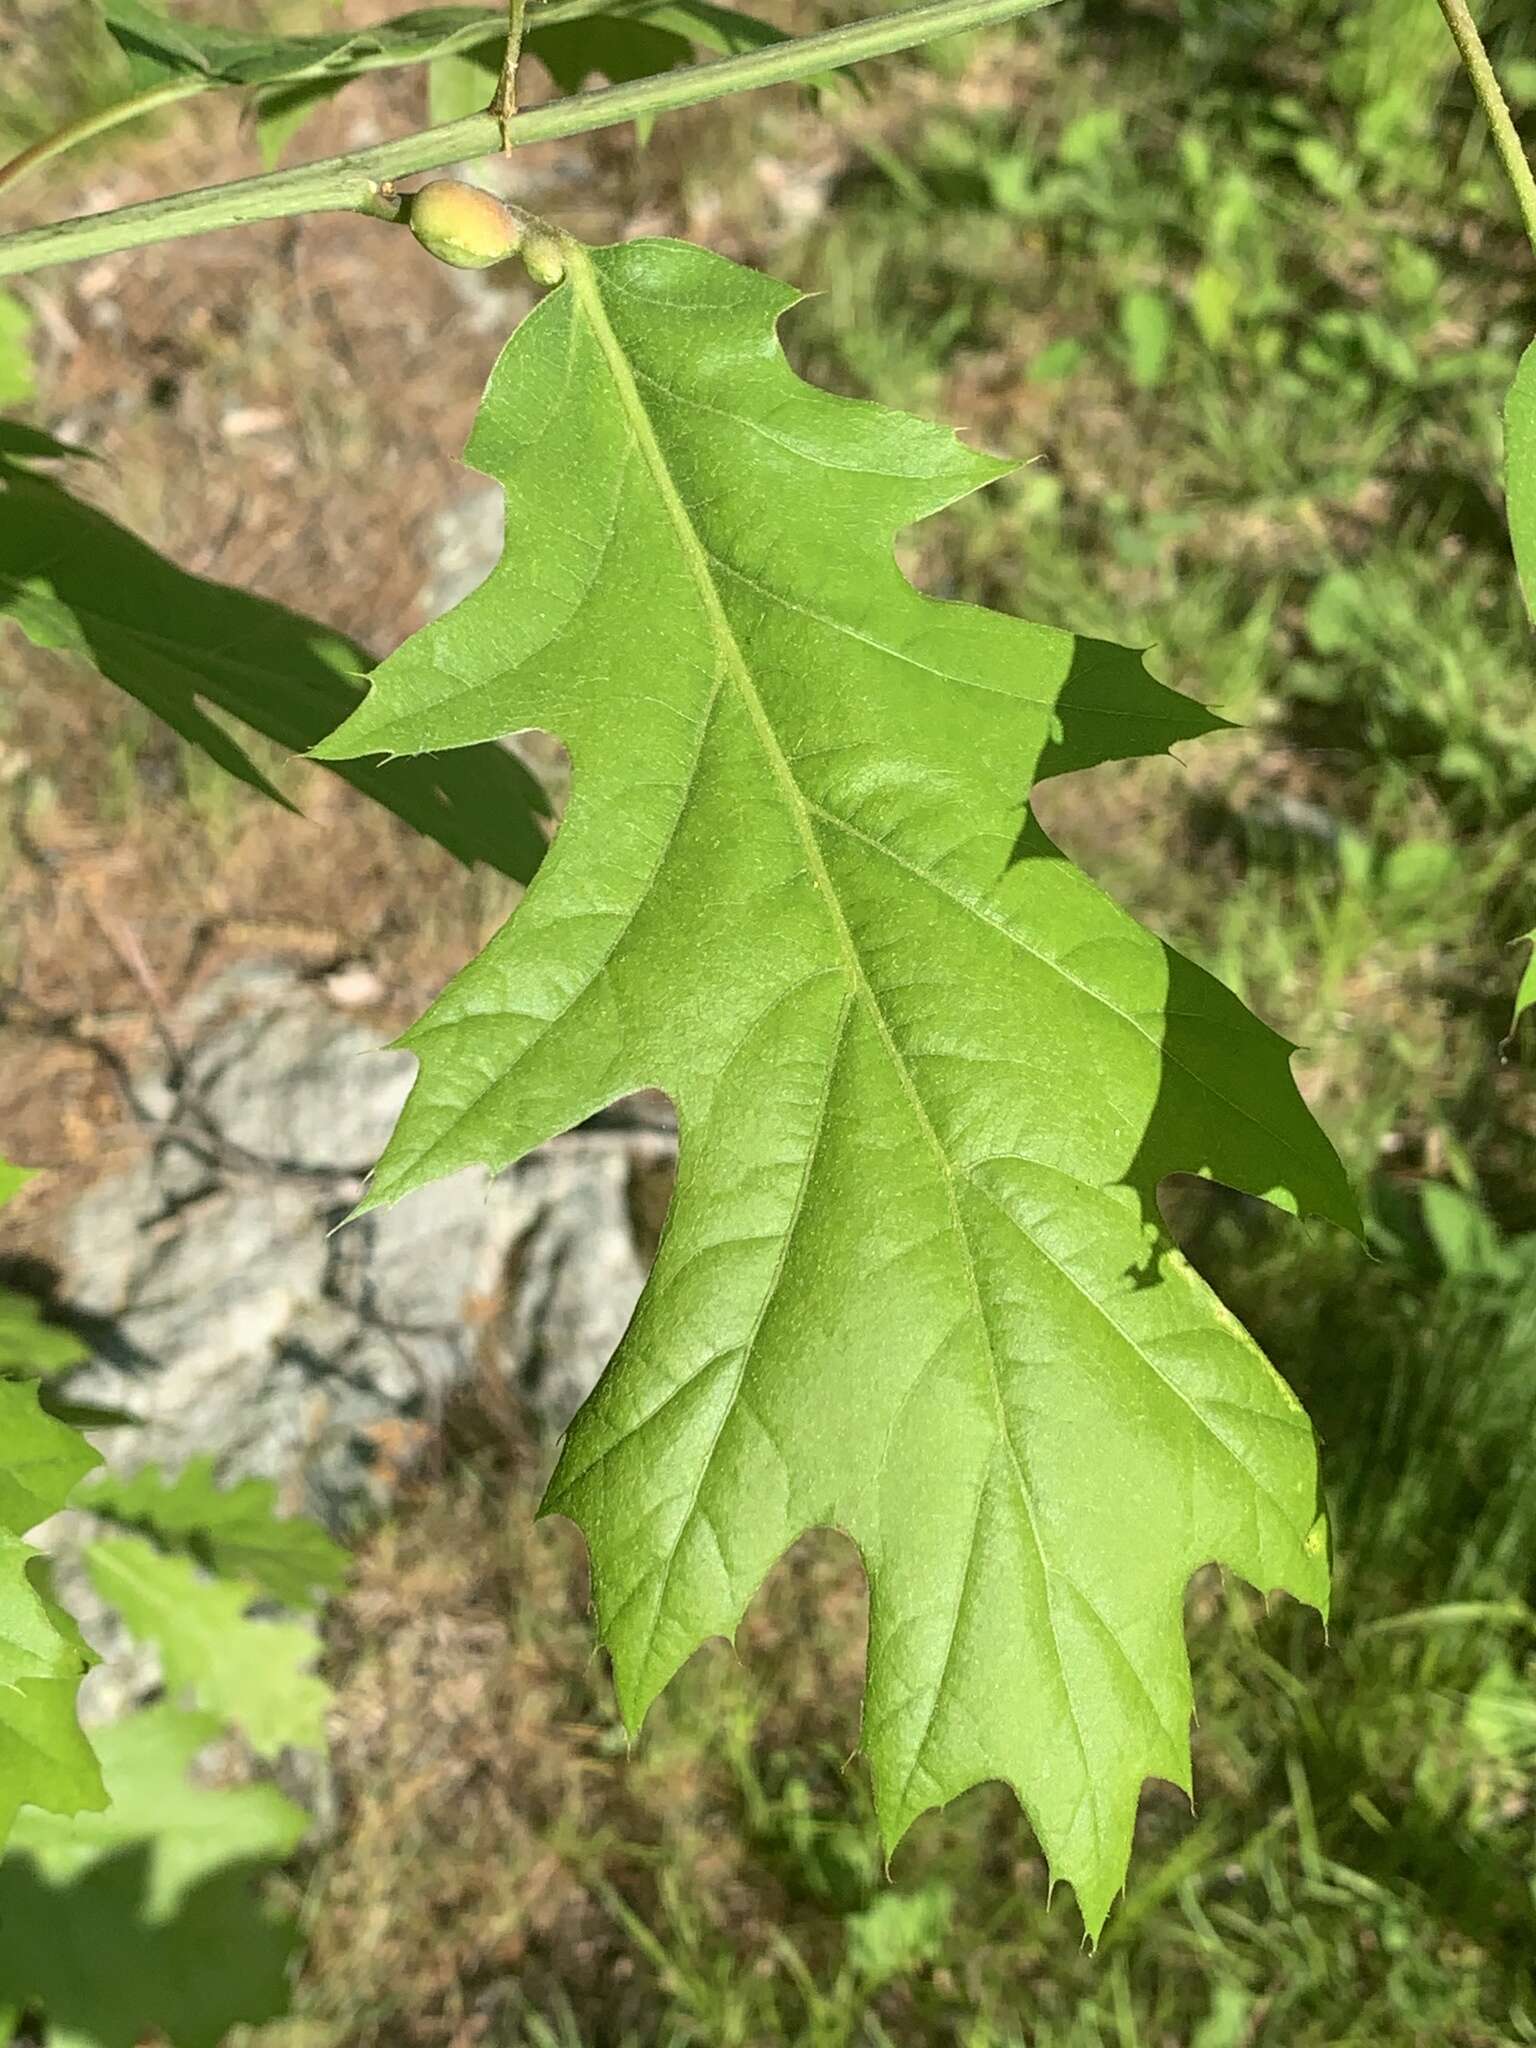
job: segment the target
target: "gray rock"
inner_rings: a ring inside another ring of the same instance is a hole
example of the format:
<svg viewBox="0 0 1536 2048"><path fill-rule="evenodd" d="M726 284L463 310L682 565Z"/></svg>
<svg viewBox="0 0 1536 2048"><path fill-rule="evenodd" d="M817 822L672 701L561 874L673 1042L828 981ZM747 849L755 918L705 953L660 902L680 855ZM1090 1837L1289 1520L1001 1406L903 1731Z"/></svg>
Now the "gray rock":
<svg viewBox="0 0 1536 2048"><path fill-rule="evenodd" d="M138 1424L95 1432L97 1447L120 1469L212 1453L226 1480L253 1474L276 1480L288 1507L312 1512L343 1534L383 1506L402 1467L429 1441L447 1403L491 1361L544 1429L562 1429L595 1383L631 1316L653 1249L632 1195L636 1175L663 1173L674 1143L666 1106L647 1099L619 1105L493 1179L467 1172L418 1192L391 1209L343 1222L388 1136L415 1069L410 1056L379 1051L377 1037L288 969L244 966L225 974L173 1022L182 1057L138 1078L137 1101L155 1118L148 1156L87 1193L68 1220L59 1299L93 1341L93 1357L69 1381L73 1398L122 1410ZM85 1592L75 1563L85 1522L62 1515L40 1533L108 1664L91 1678L93 1711L113 1711L154 1683L152 1665L127 1657Z"/></svg>
<svg viewBox="0 0 1536 2048"><path fill-rule="evenodd" d="M486 477L473 477L437 514L433 524L433 567L418 601L427 619L435 619L461 602L484 582L500 560L504 544L505 500L501 485Z"/></svg>
<svg viewBox="0 0 1536 2048"><path fill-rule="evenodd" d="M545 1151L493 1185L493 1207L498 1215L497 1239L506 1246L501 1309L494 1327L500 1357L507 1361L514 1386L536 1413L563 1427L590 1392L625 1331L644 1283L648 1264L637 1244L629 1194L635 1159L634 1147L601 1142L600 1132L593 1148Z"/></svg>
<svg viewBox="0 0 1536 2048"><path fill-rule="evenodd" d="M434 566L417 599L425 619L435 619L464 600L486 580L502 558L505 506L503 488L490 479L471 475L457 495L439 512L434 523ZM504 737L501 744L518 756L547 791L558 812L569 791L569 760L558 740L542 732L526 731ZM482 279L487 273L456 273L462 278Z"/></svg>
<svg viewBox="0 0 1536 2048"><path fill-rule="evenodd" d="M410 1056L379 1050L376 1033L343 1017L291 971L245 967L223 976L176 1023L185 1052L176 1071L145 1076L140 1097L167 1106L148 1157L87 1193L68 1222L61 1298L94 1334L94 1358L71 1381L78 1398L125 1409L141 1426L101 1440L109 1456L134 1464L213 1451L231 1470L280 1478L313 1507L364 1504L369 1424L434 1416L471 1371L487 1302L500 1363L545 1426L562 1429L594 1383L630 1317L649 1261L631 1214L630 1175L672 1148L666 1116L654 1103L622 1105L491 1180L472 1170L417 1192L393 1208L344 1221L391 1130L415 1070Z"/></svg>

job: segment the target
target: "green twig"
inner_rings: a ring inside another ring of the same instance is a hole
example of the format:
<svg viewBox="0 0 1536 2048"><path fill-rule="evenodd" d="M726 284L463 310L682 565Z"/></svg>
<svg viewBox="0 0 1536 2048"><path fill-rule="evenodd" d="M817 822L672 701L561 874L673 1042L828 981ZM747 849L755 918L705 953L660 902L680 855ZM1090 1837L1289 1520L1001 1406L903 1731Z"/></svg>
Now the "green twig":
<svg viewBox="0 0 1536 2048"><path fill-rule="evenodd" d="M1508 105L1466 0L1437 0L1490 127L1497 150L1516 197L1528 240L1536 255L1536 179L1523 148Z"/></svg>
<svg viewBox="0 0 1536 2048"><path fill-rule="evenodd" d="M503 143L499 120L489 111L337 158L0 237L0 277L206 232L320 211L378 212L385 209L391 181L492 153ZM760 87L803 80L832 69L1042 10L1055 0L930 0L930 4L716 61L575 95L516 115L509 123L506 141L512 147L580 134Z"/></svg>
<svg viewBox="0 0 1536 2048"><path fill-rule="evenodd" d="M500 124L503 153L510 153L514 145L511 139L511 125L517 110L517 74L521 56L525 24L526 0L508 0L508 31L497 90L490 108Z"/></svg>

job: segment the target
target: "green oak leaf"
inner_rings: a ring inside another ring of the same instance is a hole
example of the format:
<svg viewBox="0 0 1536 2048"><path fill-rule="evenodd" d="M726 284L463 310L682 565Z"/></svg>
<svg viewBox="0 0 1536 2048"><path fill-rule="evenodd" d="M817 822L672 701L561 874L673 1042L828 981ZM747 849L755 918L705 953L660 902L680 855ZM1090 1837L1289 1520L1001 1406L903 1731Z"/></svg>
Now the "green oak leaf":
<svg viewBox="0 0 1536 2048"><path fill-rule="evenodd" d="M77 1493L74 1506L152 1537L165 1546L184 1550L219 1576L246 1579L286 1606L311 1607L319 1594L339 1587L348 1567L348 1554L318 1523L304 1516L282 1516L277 1510L277 1490L273 1482L251 1476L225 1488L216 1483L214 1459L207 1456L192 1460L171 1476L152 1464L125 1475L107 1471Z"/></svg>
<svg viewBox="0 0 1536 2048"><path fill-rule="evenodd" d="M4 1445L4 1460L0 1467L0 1530L20 1538L61 1509L80 1478L98 1463L97 1454L72 1431L41 1410L37 1387L29 1382L0 1381L0 1440Z"/></svg>
<svg viewBox="0 0 1536 2048"><path fill-rule="evenodd" d="M40 1305L33 1297L0 1286L0 1375L16 1375L44 1379L81 1363L90 1355L89 1348L73 1331L45 1320Z"/></svg>
<svg viewBox="0 0 1536 2048"><path fill-rule="evenodd" d="M568 279L527 318L493 371L468 458L504 486L512 546L484 586L390 657L322 757L451 748L535 726L571 749L575 793L551 854L512 920L404 1038L421 1071L363 1207L379 1206L462 1166L502 1166L632 1089L665 1089L680 1116L679 1181L651 1279L613 1364L572 1427L546 1501L587 1533L599 1622L629 1726L702 1640L733 1631L767 1571L804 1529L831 1525L857 1544L872 1590L864 1744L886 1841L978 1780L1007 1780L1095 1932L1123 1880L1140 1786L1149 1773L1188 1787L1191 1692L1180 1617L1189 1574L1210 1559L1322 1607L1328 1584L1311 1429L1291 1394L1166 1238L1155 1201L1162 1176L1182 1170L1356 1227L1344 1174L1294 1088L1287 1044L1107 898L1053 846L1027 809L1044 776L1162 750L1221 722L1150 678L1136 653L916 592L895 566L893 536L1003 472L939 427L814 390L792 374L775 334L793 291L674 241L586 250L567 244Z"/></svg>
<svg viewBox="0 0 1536 2048"><path fill-rule="evenodd" d="M71 1625L66 1625L39 1582L40 1559L22 1538L62 1508L80 1479L99 1462L98 1456L73 1429L42 1410L36 1383L0 1377L0 1842L7 1836L22 1806L40 1806L62 1815L100 1806L104 1796L96 1759L78 1724L74 1702L88 1657ZM0 1205L31 1176L0 1158Z"/></svg>
<svg viewBox="0 0 1536 2048"><path fill-rule="evenodd" d="M86 1553L86 1569L97 1592L116 1610L131 1633L159 1650L167 1687L189 1692L200 1707L239 1727L258 1754L271 1755L288 1746L321 1748L330 1690L312 1669L320 1644L312 1624L254 1619L248 1612L259 1590L242 1582L204 1577L190 1558L163 1552L142 1537L131 1535L97 1540Z"/></svg>
<svg viewBox="0 0 1536 2048"><path fill-rule="evenodd" d="M101 1730L97 1737L110 1804L101 1815L64 1820L34 1812L22 1816L0 1868L0 2006L39 2011L48 2048L134 2048L150 2036L182 2048L219 2048L233 2026L275 2019L287 2008L289 1970L298 1939L292 1922L262 1909L255 1886L259 1878L290 1856L307 1829L307 1816L272 1785L209 1786L188 1779L195 1757L222 1733L217 1719L155 1705Z"/></svg>
<svg viewBox="0 0 1536 2048"><path fill-rule="evenodd" d="M8 616L35 645L79 655L238 779L286 804L286 800L205 705L300 753L360 699L370 656L328 628L252 595L193 576L26 464L28 457L69 453L56 443L34 446L22 429L0 439L0 620ZM441 761L389 764L344 772L346 781L469 864L481 859L517 880L529 879L543 853L547 800L533 778L505 748L487 745Z"/></svg>
<svg viewBox="0 0 1536 2048"><path fill-rule="evenodd" d="M76 1483L98 1460L77 1432L41 1410L35 1384L0 1380L0 1619L0 1840L4 1839L21 1807L36 1804L62 1814L100 1805L102 1794L95 1758L75 1719L76 1694L86 1663L77 1640L62 1628L36 1576L37 1554L21 1538L61 1508Z"/></svg>
<svg viewBox="0 0 1536 2048"><path fill-rule="evenodd" d="M1505 405L1505 461L1508 517L1518 574L1530 617L1536 623L1536 342L1531 343L1523 355Z"/></svg>

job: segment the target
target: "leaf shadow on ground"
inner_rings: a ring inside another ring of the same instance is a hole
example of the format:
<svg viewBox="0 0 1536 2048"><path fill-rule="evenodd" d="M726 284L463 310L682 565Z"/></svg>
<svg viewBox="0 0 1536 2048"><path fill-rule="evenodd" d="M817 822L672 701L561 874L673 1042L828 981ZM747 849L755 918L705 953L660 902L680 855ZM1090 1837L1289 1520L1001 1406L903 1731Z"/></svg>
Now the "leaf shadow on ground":
<svg viewBox="0 0 1536 2048"><path fill-rule="evenodd" d="M16 445L14 428L0 444L0 617L10 611L40 646L79 650L98 670L235 777L291 808L290 802L207 706L301 756L361 702L373 657L345 637L276 603L185 571L97 509L73 498L57 483L6 460L4 455L53 455L59 446ZM520 761L505 749L478 747L410 760L344 762L331 770L466 862L484 859L515 880L528 881L543 856L548 799Z"/></svg>

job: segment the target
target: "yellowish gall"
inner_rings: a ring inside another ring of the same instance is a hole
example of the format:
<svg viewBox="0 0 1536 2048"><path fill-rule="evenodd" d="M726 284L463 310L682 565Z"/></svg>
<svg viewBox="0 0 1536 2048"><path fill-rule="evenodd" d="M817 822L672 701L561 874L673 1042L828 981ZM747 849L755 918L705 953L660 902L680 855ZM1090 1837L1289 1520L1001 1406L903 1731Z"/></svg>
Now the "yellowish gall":
<svg viewBox="0 0 1536 2048"><path fill-rule="evenodd" d="M478 270L506 261L517 253L524 239L521 224L511 211L490 193L462 182L444 179L429 183L410 196L408 218L411 233L431 255L455 267Z"/></svg>

